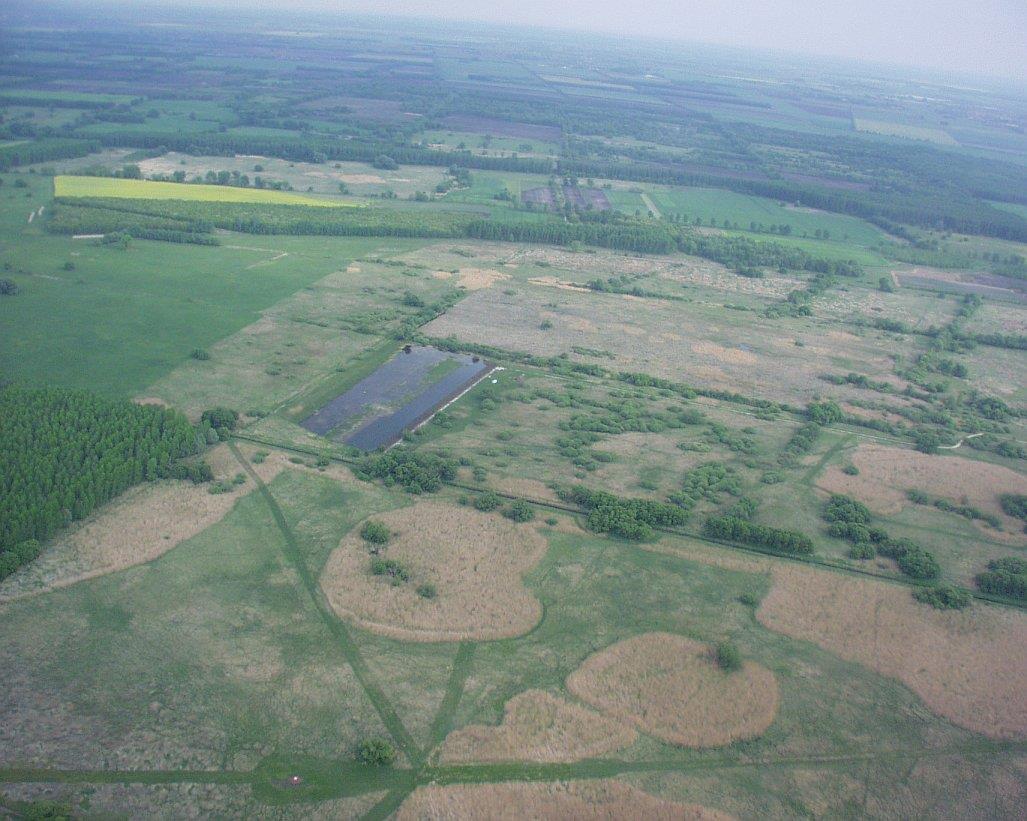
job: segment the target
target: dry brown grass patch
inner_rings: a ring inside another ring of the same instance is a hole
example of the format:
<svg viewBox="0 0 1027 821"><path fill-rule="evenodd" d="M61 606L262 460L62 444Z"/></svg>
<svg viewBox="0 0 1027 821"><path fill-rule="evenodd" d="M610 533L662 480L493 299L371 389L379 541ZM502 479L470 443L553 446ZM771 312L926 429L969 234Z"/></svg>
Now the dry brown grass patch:
<svg viewBox="0 0 1027 821"><path fill-rule="evenodd" d="M640 818L682 821L727 821L731 816L699 805L674 802L655 797L623 782L612 779L538 783L513 782L446 786L422 786L415 790L400 807L396 816L397 821L420 821L428 819L478 819L482 818L521 821L525 819L551 819L555 821L577 821L581 819L627 820Z"/></svg>
<svg viewBox="0 0 1027 821"><path fill-rule="evenodd" d="M524 586L521 577L543 557L547 544L535 525L516 524L496 514L483 514L473 509L437 502L421 502L413 506L375 516L395 533L384 552L386 558L398 561L410 572L410 581L393 587L386 578L373 576L369 569L371 558L357 528L331 553L320 582L334 611L372 631L406 640L427 641L489 640L520 635L531 629L542 617L542 605ZM434 585L438 595L428 600L417 594L417 586L426 583Z"/></svg>
<svg viewBox="0 0 1027 821"><path fill-rule="evenodd" d="M649 633L621 641L589 657L567 680L568 689L581 699L609 714L665 741L689 747L721 746L737 740L757 737L773 722L779 702L777 682L772 672L749 660L736 672L726 673L717 666L710 646L680 636L664 633Z"/></svg>
<svg viewBox="0 0 1027 821"><path fill-rule="evenodd" d="M908 503L906 492L912 489L974 506L1000 517L1005 530L1015 533L1021 529L1018 522L1003 513L997 498L1001 493L1027 493L1027 478L1006 467L951 455L930 455L911 450L872 444L862 444L852 453L851 462L860 472L853 477L843 473L839 467L833 466L826 469L817 480L817 486L826 491L850 495L868 505L872 511L885 515L895 515ZM990 534L997 535L994 529L988 528Z"/></svg>
<svg viewBox="0 0 1027 821"><path fill-rule="evenodd" d="M919 696L932 711L961 726L997 738L1027 738L1027 615L1015 610L979 605L964 611L939 611L915 602L906 587L781 562L773 567L774 585L756 614L760 622L769 628L814 643L850 661L861 663L884 675L897 678Z"/></svg>
<svg viewBox="0 0 1027 821"><path fill-rule="evenodd" d="M706 341L700 341L692 344L692 351L697 354L711 357L717 360L737 364L755 365L758 361L757 357L751 353L737 348L729 348Z"/></svg>
<svg viewBox="0 0 1027 821"><path fill-rule="evenodd" d="M516 696L507 703L503 721L499 726L471 725L451 733L441 747L440 760L442 764L455 763L508 761L571 762L600 756L631 745L637 736L633 730L592 710L539 690L529 690Z"/></svg>
<svg viewBox="0 0 1027 821"><path fill-rule="evenodd" d="M59 536L36 561L5 581L0 591L0 603L68 586L77 582L152 561L222 519L241 497L255 488L251 479L234 493L210 494L207 485L195 485L184 481L166 480L137 486ZM226 446L220 444L205 456L217 478L228 478L243 470ZM264 481L269 481L288 464L283 458L273 456L254 468Z"/></svg>
<svg viewBox="0 0 1027 821"><path fill-rule="evenodd" d="M493 269L471 268L460 268L458 274L459 278L458 285L468 290L476 290L488 288L498 282L510 279L510 275L506 273Z"/></svg>

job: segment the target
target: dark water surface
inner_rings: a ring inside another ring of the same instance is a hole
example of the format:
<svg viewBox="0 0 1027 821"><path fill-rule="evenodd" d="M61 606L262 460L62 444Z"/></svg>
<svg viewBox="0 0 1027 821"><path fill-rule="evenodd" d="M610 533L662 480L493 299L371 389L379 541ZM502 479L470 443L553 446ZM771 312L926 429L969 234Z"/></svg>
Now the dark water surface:
<svg viewBox="0 0 1027 821"><path fill-rule="evenodd" d="M405 430L426 418L437 408L456 395L491 368L489 364L465 354L456 354L429 347L414 346L408 352L400 351L371 374L315 412L301 423L304 428L319 435L325 435L376 408L403 403L398 410L383 409L366 423L344 438L345 442L365 451L370 451L397 441ZM439 363L452 359L458 365L436 381L428 383L431 372Z"/></svg>

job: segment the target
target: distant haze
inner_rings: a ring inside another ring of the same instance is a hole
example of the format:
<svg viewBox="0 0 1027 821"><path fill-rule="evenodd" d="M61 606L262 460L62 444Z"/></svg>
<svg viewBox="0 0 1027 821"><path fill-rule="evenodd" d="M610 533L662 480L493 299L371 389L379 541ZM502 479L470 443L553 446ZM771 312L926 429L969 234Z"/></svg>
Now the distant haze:
<svg viewBox="0 0 1027 821"><path fill-rule="evenodd" d="M478 0L295 0L284 4L276 0L213 0L215 5L262 10L307 9L530 25L761 48L990 75L1023 80L1027 77L1027 0L904 0L733 0L729 2L682 0L648 0L641 2L598 0L518 0L511 2L482 2Z"/></svg>

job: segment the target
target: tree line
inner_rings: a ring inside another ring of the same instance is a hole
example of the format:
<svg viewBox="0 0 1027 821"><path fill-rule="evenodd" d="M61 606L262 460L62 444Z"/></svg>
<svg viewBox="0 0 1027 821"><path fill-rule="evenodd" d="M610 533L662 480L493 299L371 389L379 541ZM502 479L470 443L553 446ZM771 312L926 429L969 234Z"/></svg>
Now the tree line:
<svg viewBox="0 0 1027 821"><path fill-rule="evenodd" d="M39 552L32 544L46 541L64 526L82 518L137 483L171 475L175 461L196 452L200 446L196 431L181 413L160 407L104 398L87 391L52 388L40 389L8 386L0 390L0 528L0 551L15 554L17 565L8 556L2 565L9 573Z"/></svg>

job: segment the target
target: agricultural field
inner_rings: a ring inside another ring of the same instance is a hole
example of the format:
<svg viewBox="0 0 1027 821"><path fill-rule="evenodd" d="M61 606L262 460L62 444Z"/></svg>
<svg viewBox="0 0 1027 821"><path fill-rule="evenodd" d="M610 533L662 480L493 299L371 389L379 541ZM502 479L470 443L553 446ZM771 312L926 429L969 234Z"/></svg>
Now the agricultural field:
<svg viewBox="0 0 1027 821"><path fill-rule="evenodd" d="M858 131L894 137L900 137L908 139L926 141L943 145L958 145L957 141L946 131L936 128L862 118L853 118L854 128Z"/></svg>
<svg viewBox="0 0 1027 821"><path fill-rule="evenodd" d="M1027 148L1015 135L1020 92L832 68L808 83L779 58L524 31L268 15L260 20L168 9L169 26L67 15L59 45L39 10L0 11L20 46L0 60L0 814L3 818L686 818L1018 818L1027 802L1027 180Z"/></svg>
<svg viewBox="0 0 1027 821"><path fill-rule="evenodd" d="M176 200L294 205L326 207L346 207L354 204L336 199L327 199L280 191L215 185L196 185L180 183L98 177L58 176L54 178L54 196L68 198L99 198L165 200Z"/></svg>

